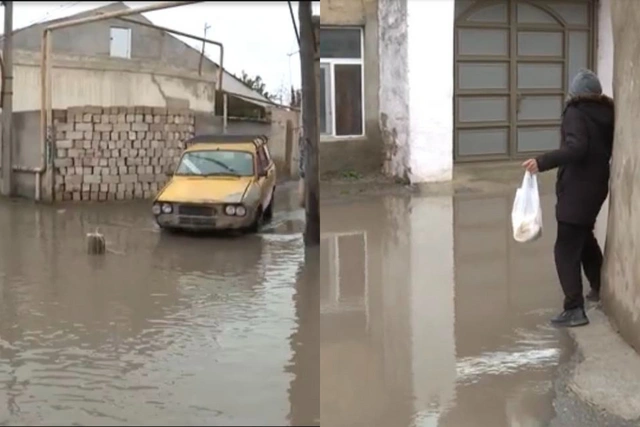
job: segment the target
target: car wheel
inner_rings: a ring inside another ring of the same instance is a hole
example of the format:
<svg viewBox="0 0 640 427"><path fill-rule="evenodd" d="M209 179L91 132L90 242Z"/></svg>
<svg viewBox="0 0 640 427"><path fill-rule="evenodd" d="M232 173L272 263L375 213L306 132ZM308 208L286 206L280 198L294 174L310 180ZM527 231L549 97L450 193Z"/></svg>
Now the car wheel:
<svg viewBox="0 0 640 427"><path fill-rule="evenodd" d="M263 224L264 220L264 216L265 216L261 207L259 207L257 212L254 221L250 227L249 226L249 231L253 233L255 233L259 232Z"/></svg>
<svg viewBox="0 0 640 427"><path fill-rule="evenodd" d="M273 196L270 202L270 203L264 213L264 217L265 221L271 221L273 217L274 201L274 200Z"/></svg>

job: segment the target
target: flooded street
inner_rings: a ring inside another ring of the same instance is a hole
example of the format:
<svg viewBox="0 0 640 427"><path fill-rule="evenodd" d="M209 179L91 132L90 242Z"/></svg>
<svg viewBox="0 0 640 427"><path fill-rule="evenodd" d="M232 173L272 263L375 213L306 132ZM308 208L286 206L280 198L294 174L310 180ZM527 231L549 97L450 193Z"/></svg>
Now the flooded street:
<svg viewBox="0 0 640 427"><path fill-rule="evenodd" d="M309 263L305 269L302 235L304 212L294 208L295 195L288 189L277 194L275 220L261 234L235 237L199 238L158 233L147 204L37 207L28 203L3 202L0 207L0 415L0 425L310 425L318 416L318 324L317 297L317 267ZM105 235L110 252L104 257L87 257L85 234L98 228Z"/></svg>
<svg viewBox="0 0 640 427"><path fill-rule="evenodd" d="M571 354L572 343L565 333L548 327L548 319L561 308L562 299L553 264L552 249L555 238L554 194L543 194L544 229L543 238L533 244L518 244L512 239L510 221L513 191L496 194L466 194L432 197L373 197L356 202L336 201L324 204L322 214L321 295L321 414L323 426L472 427L546 426L553 417L553 381L558 363Z"/></svg>

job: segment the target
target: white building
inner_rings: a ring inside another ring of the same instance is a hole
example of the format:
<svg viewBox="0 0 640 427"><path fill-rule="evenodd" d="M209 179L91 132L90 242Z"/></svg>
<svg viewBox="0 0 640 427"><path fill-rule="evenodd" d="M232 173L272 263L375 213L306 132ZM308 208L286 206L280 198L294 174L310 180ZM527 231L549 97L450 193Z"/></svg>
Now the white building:
<svg viewBox="0 0 640 427"><path fill-rule="evenodd" d="M574 74L582 67L593 69L600 75L605 93L612 95L613 47L609 0L364 0L357 2L346 0L328 0L321 3L322 30L321 37L321 163L323 171L344 170L368 170L381 167L387 173L414 183L451 180L454 164L464 162L518 160L558 147L560 118L568 85Z"/></svg>

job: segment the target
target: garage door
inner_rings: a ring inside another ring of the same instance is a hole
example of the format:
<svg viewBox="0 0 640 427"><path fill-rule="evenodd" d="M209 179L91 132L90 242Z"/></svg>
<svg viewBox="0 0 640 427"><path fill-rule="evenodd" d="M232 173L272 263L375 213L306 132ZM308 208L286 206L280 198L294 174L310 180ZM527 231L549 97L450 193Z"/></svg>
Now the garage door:
<svg viewBox="0 0 640 427"><path fill-rule="evenodd" d="M516 159L527 157L558 147L560 118L564 99L570 80L580 68L592 66L593 1L515 0L456 0L455 61L455 141L454 158L458 161Z"/></svg>

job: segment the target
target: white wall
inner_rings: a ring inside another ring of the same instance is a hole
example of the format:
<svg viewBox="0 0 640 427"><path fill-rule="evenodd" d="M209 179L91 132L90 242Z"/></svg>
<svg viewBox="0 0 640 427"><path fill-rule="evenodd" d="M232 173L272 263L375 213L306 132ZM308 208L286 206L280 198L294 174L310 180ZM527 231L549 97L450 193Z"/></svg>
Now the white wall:
<svg viewBox="0 0 640 427"><path fill-rule="evenodd" d="M407 16L408 26L408 64L410 96L410 134L409 138L410 154L410 182L427 182L448 181L452 179L453 165L453 120L454 50L454 16L455 0L407 0L408 6Z"/></svg>
<svg viewBox="0 0 640 427"><path fill-rule="evenodd" d="M455 0L380 0L378 9L379 25L380 89L379 96L380 126L385 145L385 173L398 178L407 179L412 183L448 181L452 180L453 158L454 11Z"/></svg>
<svg viewBox="0 0 640 427"><path fill-rule="evenodd" d="M600 0L598 10L598 29L597 52L597 63L596 68L604 93L613 97L614 46L611 15L611 0ZM607 198L596 221L595 229L595 233L602 246L605 244L607 228L609 208L609 198Z"/></svg>

